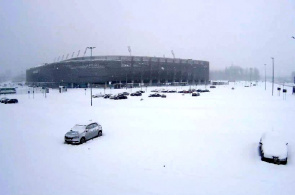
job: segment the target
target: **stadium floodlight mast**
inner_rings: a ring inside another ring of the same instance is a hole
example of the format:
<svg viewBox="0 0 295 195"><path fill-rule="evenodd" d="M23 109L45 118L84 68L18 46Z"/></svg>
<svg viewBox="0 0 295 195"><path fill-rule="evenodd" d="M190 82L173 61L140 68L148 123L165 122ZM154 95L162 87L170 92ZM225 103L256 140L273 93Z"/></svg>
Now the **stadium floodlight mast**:
<svg viewBox="0 0 295 195"><path fill-rule="evenodd" d="M87 49L90 49L91 51L91 60L92 58L92 50L96 48L97 47L86 47L85 53ZM91 90L91 107L92 105L92 83L90 84Z"/></svg>
<svg viewBox="0 0 295 195"><path fill-rule="evenodd" d="M96 48L97 47L88 47L85 49L90 49L91 51L91 60L92 58L92 50Z"/></svg>
<svg viewBox="0 0 295 195"><path fill-rule="evenodd" d="M272 56L271 60L272 59L273 68L272 73L272 95L273 97L274 83L274 59Z"/></svg>

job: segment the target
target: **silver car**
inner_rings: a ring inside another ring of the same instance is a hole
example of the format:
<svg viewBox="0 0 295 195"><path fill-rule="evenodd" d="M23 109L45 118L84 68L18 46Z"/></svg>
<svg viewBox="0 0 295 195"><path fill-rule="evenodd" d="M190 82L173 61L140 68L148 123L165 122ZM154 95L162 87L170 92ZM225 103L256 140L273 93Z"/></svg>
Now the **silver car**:
<svg viewBox="0 0 295 195"><path fill-rule="evenodd" d="M80 124L76 124L70 131L65 134L65 143L80 144L82 144L91 139L95 137L99 137L102 136L102 127L99 123L89 121L91 122Z"/></svg>

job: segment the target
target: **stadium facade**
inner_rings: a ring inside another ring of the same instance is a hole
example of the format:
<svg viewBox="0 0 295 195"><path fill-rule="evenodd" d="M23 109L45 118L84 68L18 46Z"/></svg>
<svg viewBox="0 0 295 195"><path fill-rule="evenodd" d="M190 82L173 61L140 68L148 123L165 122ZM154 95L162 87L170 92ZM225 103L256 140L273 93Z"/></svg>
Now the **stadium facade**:
<svg viewBox="0 0 295 195"><path fill-rule="evenodd" d="M31 68L26 71L26 82L30 85L54 87L60 86L75 87L85 87L90 85L88 84L107 85L120 85L144 83L144 85L155 85L167 83L174 85L192 83L205 83L209 81L209 62L205 61L186 59L165 58L137 56L93 56L91 57L79 57Z"/></svg>

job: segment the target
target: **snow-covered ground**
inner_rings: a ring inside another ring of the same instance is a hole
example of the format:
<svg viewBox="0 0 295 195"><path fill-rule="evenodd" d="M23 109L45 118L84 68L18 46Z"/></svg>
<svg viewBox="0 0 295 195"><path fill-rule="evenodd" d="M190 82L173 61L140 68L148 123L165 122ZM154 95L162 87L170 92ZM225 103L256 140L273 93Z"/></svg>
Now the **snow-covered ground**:
<svg viewBox="0 0 295 195"><path fill-rule="evenodd" d="M90 91L85 95L84 89L70 89L65 93L60 94L57 90L51 90L46 99L42 93L36 93L34 99L26 94L8 95L19 99L19 103L14 105L0 104L0 194L50 195L55 194L71 195L98 194L133 195L150 194L170 195L203 194L225 194L294 194L295 172L294 154L295 136L294 122L295 112L295 95L291 95L291 87L288 91L285 101L281 92L279 97L276 90L271 97L271 84L267 83L267 91L264 90L264 83L260 82L256 87L245 88L243 82L226 86L219 86L215 89L210 89L211 93L202 93L200 97L178 94L167 94L167 98L148 98L149 91L156 87L147 88L148 92L141 97L130 97L126 100L93 99L93 107L90 106ZM273 130L279 132L288 138L289 158L286 166L267 163L260 160L257 147L261 136L264 132ZM64 134L77 123L90 119L97 120L103 127L103 136L92 140L82 145L64 145ZM106 89L106 93L117 93L125 90ZM94 89L93 93L104 93L104 89ZM203 85L195 88L204 88ZM235 90L230 89L234 86Z"/></svg>

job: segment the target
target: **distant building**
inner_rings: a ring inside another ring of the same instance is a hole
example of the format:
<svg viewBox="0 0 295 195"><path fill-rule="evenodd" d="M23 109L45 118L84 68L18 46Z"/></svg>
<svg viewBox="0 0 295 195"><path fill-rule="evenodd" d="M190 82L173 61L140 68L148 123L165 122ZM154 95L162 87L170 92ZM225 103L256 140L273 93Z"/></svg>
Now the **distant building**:
<svg viewBox="0 0 295 195"><path fill-rule="evenodd" d="M90 83L98 85L110 85L120 84L120 85L145 83L143 85L153 85L167 83L173 84L182 83L204 83L209 81L209 62L205 61L186 59L160 58L155 57L133 56L94 56L92 57L80 57L48 64L42 66L31 68L26 71L26 82L31 85L55 87L61 86L74 87L87 87Z"/></svg>

